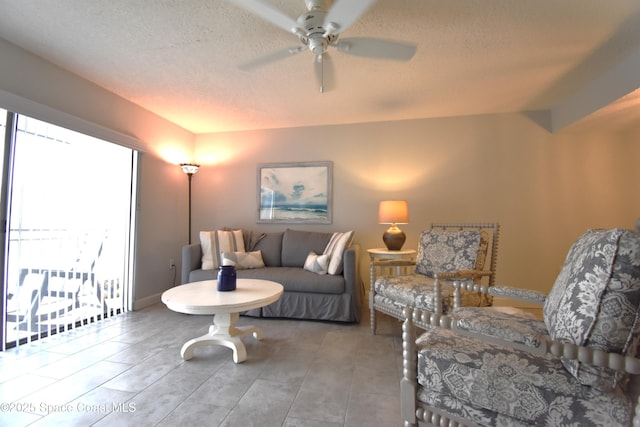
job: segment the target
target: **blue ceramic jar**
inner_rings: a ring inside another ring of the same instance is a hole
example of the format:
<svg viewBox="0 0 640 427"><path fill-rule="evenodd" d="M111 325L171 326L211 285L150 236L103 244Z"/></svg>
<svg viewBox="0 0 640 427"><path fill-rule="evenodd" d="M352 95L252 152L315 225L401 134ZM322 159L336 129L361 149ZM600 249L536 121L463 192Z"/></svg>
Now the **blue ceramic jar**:
<svg viewBox="0 0 640 427"><path fill-rule="evenodd" d="M232 291L236 289L236 275L235 266L221 266L218 271L217 280L217 291Z"/></svg>

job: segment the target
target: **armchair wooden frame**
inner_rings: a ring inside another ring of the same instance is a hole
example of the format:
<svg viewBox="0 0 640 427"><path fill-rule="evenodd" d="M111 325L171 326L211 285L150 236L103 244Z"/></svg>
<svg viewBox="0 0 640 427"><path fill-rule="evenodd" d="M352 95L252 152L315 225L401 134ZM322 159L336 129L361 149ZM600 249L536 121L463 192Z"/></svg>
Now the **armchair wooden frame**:
<svg viewBox="0 0 640 427"><path fill-rule="evenodd" d="M451 231L458 230L486 230L491 234L489 252L483 270L461 270L436 274L434 278L434 304L438 314L442 314L441 285L440 280L471 279L476 283L486 277L485 281L489 287L495 285L495 275L497 264L498 247L500 227L498 223L432 223L428 230L447 230ZM372 334L376 334L376 310L402 321L403 317L402 309L376 302L375 284L378 277L377 271L393 271L397 274L405 274L410 270L415 269L416 260L388 259L390 260L371 260L370 265L370 287L369 296L370 322ZM454 307L459 306L461 300L458 292L458 297L454 299Z"/></svg>

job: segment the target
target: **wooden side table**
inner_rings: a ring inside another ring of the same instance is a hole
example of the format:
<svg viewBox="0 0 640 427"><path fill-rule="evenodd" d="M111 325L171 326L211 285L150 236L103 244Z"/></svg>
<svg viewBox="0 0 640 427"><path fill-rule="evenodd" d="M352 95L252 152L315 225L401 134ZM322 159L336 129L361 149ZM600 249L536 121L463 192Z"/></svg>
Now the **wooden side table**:
<svg viewBox="0 0 640 427"><path fill-rule="evenodd" d="M385 248L376 248L372 249L368 249L367 251L372 259L411 259L415 258L416 254L416 250L389 250Z"/></svg>
<svg viewBox="0 0 640 427"><path fill-rule="evenodd" d="M379 269L380 275L387 273L387 274L391 274L395 271L395 275L407 274L409 269L413 269L413 266L392 266L386 267L383 265L376 265L376 261L395 260L400 260L415 261L416 254L416 250L389 250L386 248L374 248L366 250L368 251L370 258L370 283L369 302L371 327L374 334L375 334L375 321L374 298L375 294L374 289L376 277L376 267Z"/></svg>

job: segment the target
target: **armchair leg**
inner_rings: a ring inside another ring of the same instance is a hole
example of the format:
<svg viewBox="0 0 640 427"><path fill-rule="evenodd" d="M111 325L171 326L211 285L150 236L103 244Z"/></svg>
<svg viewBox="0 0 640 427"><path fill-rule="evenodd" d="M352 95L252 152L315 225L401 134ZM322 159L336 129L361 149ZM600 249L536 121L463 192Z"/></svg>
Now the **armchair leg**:
<svg viewBox="0 0 640 427"><path fill-rule="evenodd" d="M374 308L371 308L370 313L370 319L371 331L374 336L376 333L376 314Z"/></svg>
<svg viewBox="0 0 640 427"><path fill-rule="evenodd" d="M404 313L405 319L402 324L403 376L400 384L401 402L401 414L403 418L405 427L417 426L416 415L417 371L417 367L415 341L415 326L412 320L412 310L407 308Z"/></svg>
<svg viewBox="0 0 640 427"><path fill-rule="evenodd" d="M370 319L370 325L373 336L376 334L376 315L374 307L375 285L375 267L372 261L370 264L370 284L369 297Z"/></svg>

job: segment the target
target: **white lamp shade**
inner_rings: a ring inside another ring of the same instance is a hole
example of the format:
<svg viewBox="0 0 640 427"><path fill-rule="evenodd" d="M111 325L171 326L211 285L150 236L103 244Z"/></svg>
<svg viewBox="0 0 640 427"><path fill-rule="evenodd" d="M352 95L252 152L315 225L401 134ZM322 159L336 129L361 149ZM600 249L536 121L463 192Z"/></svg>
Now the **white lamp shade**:
<svg viewBox="0 0 640 427"><path fill-rule="evenodd" d="M198 171L199 167L199 165L195 164L184 163L179 166L181 166L184 173L189 174L194 174Z"/></svg>
<svg viewBox="0 0 640 427"><path fill-rule="evenodd" d="M408 204L406 200L392 200L388 201L381 201L379 204L379 224L407 224L409 220L408 209Z"/></svg>

